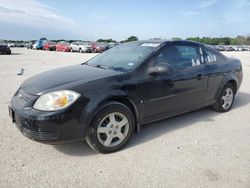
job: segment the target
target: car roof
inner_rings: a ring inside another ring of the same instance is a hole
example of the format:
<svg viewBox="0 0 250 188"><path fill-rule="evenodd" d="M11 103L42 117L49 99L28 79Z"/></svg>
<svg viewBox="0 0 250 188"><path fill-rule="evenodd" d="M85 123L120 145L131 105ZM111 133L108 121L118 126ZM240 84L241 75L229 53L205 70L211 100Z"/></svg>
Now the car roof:
<svg viewBox="0 0 250 188"><path fill-rule="evenodd" d="M177 43L175 42L181 43L192 44L205 45L203 44L198 42L186 40L171 40L157 39L154 39L150 40L146 40L134 41L130 43L138 43L139 45L145 43L159 43L161 45L168 43Z"/></svg>

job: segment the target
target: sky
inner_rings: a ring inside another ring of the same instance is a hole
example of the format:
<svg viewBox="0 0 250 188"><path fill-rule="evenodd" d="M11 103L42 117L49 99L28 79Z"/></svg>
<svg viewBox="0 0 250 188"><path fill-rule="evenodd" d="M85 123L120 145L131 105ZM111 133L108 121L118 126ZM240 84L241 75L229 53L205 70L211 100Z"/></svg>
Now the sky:
<svg viewBox="0 0 250 188"><path fill-rule="evenodd" d="M234 37L238 35L250 35L250 0L135 0L54 0L0 0L0 39L27 40L45 37L49 39L96 40L100 38L111 38L117 40L123 40L134 34L140 39L160 38L169 39L175 37L179 37L183 38L199 36L200 37Z"/></svg>

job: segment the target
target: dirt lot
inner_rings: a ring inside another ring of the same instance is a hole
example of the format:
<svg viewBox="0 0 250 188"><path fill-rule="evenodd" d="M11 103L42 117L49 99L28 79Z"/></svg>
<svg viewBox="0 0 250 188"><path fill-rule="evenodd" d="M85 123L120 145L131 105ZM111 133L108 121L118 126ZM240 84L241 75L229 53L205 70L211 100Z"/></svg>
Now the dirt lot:
<svg viewBox="0 0 250 188"><path fill-rule="evenodd" d="M36 51L14 48L12 55L0 55L0 160L0 187L129 187L220 187L245 188L250 187L250 52L230 52L225 55L236 57L242 60L244 71L244 78L243 83L236 97L234 107L230 112L221 114L213 111L208 108L145 126L141 130L140 134L134 135L129 145L120 152L107 155L98 154L91 150L86 143L81 142L54 146L41 144L25 138L17 129L8 116L7 107L11 97L22 81L37 73L58 67L80 63L92 57L93 54L68 53ZM17 76L16 72L21 67L25 69L24 76Z"/></svg>

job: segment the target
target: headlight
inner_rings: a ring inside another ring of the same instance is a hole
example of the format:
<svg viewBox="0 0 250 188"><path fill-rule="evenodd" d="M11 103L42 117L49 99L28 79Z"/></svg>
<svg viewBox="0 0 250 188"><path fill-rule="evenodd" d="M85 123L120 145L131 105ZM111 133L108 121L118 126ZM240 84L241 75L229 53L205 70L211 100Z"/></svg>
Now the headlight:
<svg viewBox="0 0 250 188"><path fill-rule="evenodd" d="M45 111L54 111L63 109L67 107L76 101L80 96L80 94L76 92L68 90L63 90L61 91L57 91L44 94L39 97L33 106L34 109Z"/></svg>

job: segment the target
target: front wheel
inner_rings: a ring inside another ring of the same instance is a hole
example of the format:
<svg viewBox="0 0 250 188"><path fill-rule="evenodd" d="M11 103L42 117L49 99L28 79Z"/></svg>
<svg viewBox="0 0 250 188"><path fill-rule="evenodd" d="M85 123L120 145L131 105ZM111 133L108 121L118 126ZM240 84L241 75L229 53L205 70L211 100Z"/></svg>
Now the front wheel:
<svg viewBox="0 0 250 188"><path fill-rule="evenodd" d="M113 102L108 104L98 112L92 123L91 127L89 129L86 140L89 145L96 151L103 153L109 153L114 152L119 150L127 144L131 137L134 131L135 125L133 113L131 111L128 107L120 103L116 102Z"/></svg>
<svg viewBox="0 0 250 188"><path fill-rule="evenodd" d="M223 88L216 103L213 106L212 104L212 108L216 111L221 112L225 112L230 111L230 110L232 107L234 100L235 94L235 90L234 86L230 83L227 83Z"/></svg>

